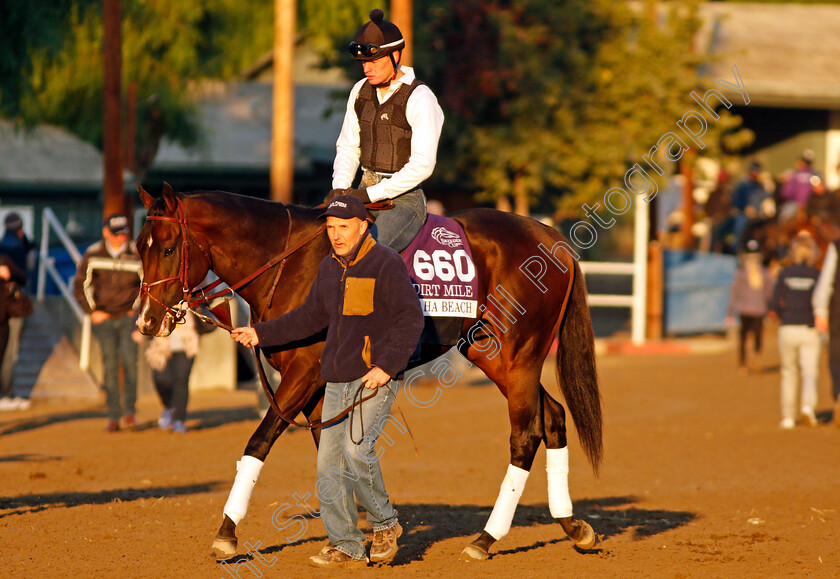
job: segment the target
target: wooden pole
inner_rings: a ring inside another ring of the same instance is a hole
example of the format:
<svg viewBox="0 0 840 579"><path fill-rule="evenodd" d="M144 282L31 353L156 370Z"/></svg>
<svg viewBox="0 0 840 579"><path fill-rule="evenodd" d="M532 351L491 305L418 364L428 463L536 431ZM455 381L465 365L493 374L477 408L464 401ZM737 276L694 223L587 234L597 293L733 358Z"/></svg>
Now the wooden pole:
<svg viewBox="0 0 840 579"><path fill-rule="evenodd" d="M103 0L103 50L104 72L103 138L104 175L103 184L103 217L113 213L126 213L126 202L123 183L121 155L121 21L120 0Z"/></svg>
<svg viewBox="0 0 840 579"><path fill-rule="evenodd" d="M513 187L514 205L514 212L518 215L527 217L530 216L530 206L528 194L525 188L524 179L521 173L517 173L514 177Z"/></svg>
<svg viewBox="0 0 840 579"><path fill-rule="evenodd" d="M294 155L294 97L293 68L296 21L296 0L275 0L274 76L273 97L271 163L270 172L271 200L289 204L293 201Z"/></svg>
<svg viewBox="0 0 840 579"><path fill-rule="evenodd" d="M649 241L647 291L647 312L646 337L650 340L658 340L662 338L663 332L663 307L664 267L662 246L658 240Z"/></svg>
<svg viewBox="0 0 840 579"><path fill-rule="evenodd" d="M391 5L391 13L392 21L401 31L405 39L406 45L401 58L401 64L408 66L413 66L413 19L412 14L413 8L413 4L412 0L392 0Z"/></svg>
<svg viewBox="0 0 840 579"><path fill-rule="evenodd" d="M683 249L694 249L694 238L692 230L694 223L693 173L689 160L693 158L690 151L686 151L681 162L680 171L684 179L683 184L683 201L682 206L684 215L684 219L680 227Z"/></svg>
<svg viewBox="0 0 840 579"><path fill-rule="evenodd" d="M128 84L128 90L126 106L126 113L123 150L123 166L136 175L137 175L137 157L136 153L137 119L137 90L138 86L136 82L132 82Z"/></svg>

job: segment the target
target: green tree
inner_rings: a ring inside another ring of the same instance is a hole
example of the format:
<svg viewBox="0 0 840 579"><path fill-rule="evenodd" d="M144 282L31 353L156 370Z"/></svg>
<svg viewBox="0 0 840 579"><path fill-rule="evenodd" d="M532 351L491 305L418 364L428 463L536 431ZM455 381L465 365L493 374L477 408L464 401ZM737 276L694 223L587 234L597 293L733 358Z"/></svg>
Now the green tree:
<svg viewBox="0 0 840 579"><path fill-rule="evenodd" d="M597 0L571 0L557 4L532 0L462 0L439 2L431 8L418 31L417 62L426 65L425 77L436 87L447 114L445 147L455 152L441 156L440 174L473 182L480 190L479 198L505 206L511 198L521 214L542 198L559 199L560 207L579 210L580 204L598 197L622 179L625 172L691 107L690 91L698 86L702 58L689 49L699 24L693 2L668 4L665 21L623 4ZM718 153L724 134L734 143L749 137L735 130L740 120L726 114L707 132L708 152Z"/></svg>
<svg viewBox="0 0 840 579"><path fill-rule="evenodd" d="M131 85L137 86L137 150L135 166L141 172L150 165L162 135L186 146L195 146L201 138L195 115L195 100L203 79L231 79L272 49L274 0L122 0L123 92L125 98ZM13 2L4 9L4 18L0 20L0 116L14 119L26 127L46 122L64 127L83 139L101 147L103 85L101 0L52 0L48 2ZM372 6L359 0L340 2L333 0L300 0L299 35L323 49L363 21Z"/></svg>

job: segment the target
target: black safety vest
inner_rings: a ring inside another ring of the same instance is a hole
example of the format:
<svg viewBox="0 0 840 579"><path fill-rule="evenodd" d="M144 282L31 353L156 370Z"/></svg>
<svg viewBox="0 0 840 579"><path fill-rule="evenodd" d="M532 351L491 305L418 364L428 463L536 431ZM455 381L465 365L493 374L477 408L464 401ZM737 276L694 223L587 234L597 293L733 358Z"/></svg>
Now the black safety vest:
<svg viewBox="0 0 840 579"><path fill-rule="evenodd" d="M367 81L362 85L355 103L355 110L360 128L361 166L379 173L393 174L398 171L408 162L411 152L412 130L406 116L407 101L415 88L423 83L416 79L409 85L401 84L400 88L384 102L380 104L375 93L376 89Z"/></svg>

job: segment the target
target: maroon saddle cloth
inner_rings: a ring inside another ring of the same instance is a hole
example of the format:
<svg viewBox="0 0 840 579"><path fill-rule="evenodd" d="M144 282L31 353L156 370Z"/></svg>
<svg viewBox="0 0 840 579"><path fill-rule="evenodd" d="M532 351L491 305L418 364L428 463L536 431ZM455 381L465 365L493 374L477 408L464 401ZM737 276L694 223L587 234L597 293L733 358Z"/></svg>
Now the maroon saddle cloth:
<svg viewBox="0 0 840 579"><path fill-rule="evenodd" d="M424 225L406 249L401 254L422 305L426 323L421 339L421 343L452 345L456 343L465 318L474 319L478 317L477 285L477 273L467 239L459 223L450 218L432 214L428 214Z"/></svg>

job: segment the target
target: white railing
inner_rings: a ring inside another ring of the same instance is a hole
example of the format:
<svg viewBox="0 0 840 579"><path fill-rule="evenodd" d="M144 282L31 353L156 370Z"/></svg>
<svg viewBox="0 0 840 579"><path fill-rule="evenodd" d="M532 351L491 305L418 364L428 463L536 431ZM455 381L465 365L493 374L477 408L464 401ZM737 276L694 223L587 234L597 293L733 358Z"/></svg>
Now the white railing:
<svg viewBox="0 0 840 579"><path fill-rule="evenodd" d="M633 278L632 295L600 294L589 294L588 300L589 306L618 307L631 307L631 335L633 344L642 344L645 340L646 307L647 295L647 257L649 228L648 207L640 198L635 204L634 225L634 261L629 263L613 262L579 262L582 272L587 274L629 275Z"/></svg>
<svg viewBox="0 0 840 579"><path fill-rule="evenodd" d="M78 304L69 285L64 279L56 267L54 258L49 256L49 249L50 231L54 233L75 263L78 264L82 257L74 243L67 234L54 212L49 208L45 208L42 213L42 229L37 290L37 301L43 302L48 274L82 326L82 331L80 351L80 368L86 371L89 367L90 355L91 324L90 319Z"/></svg>

